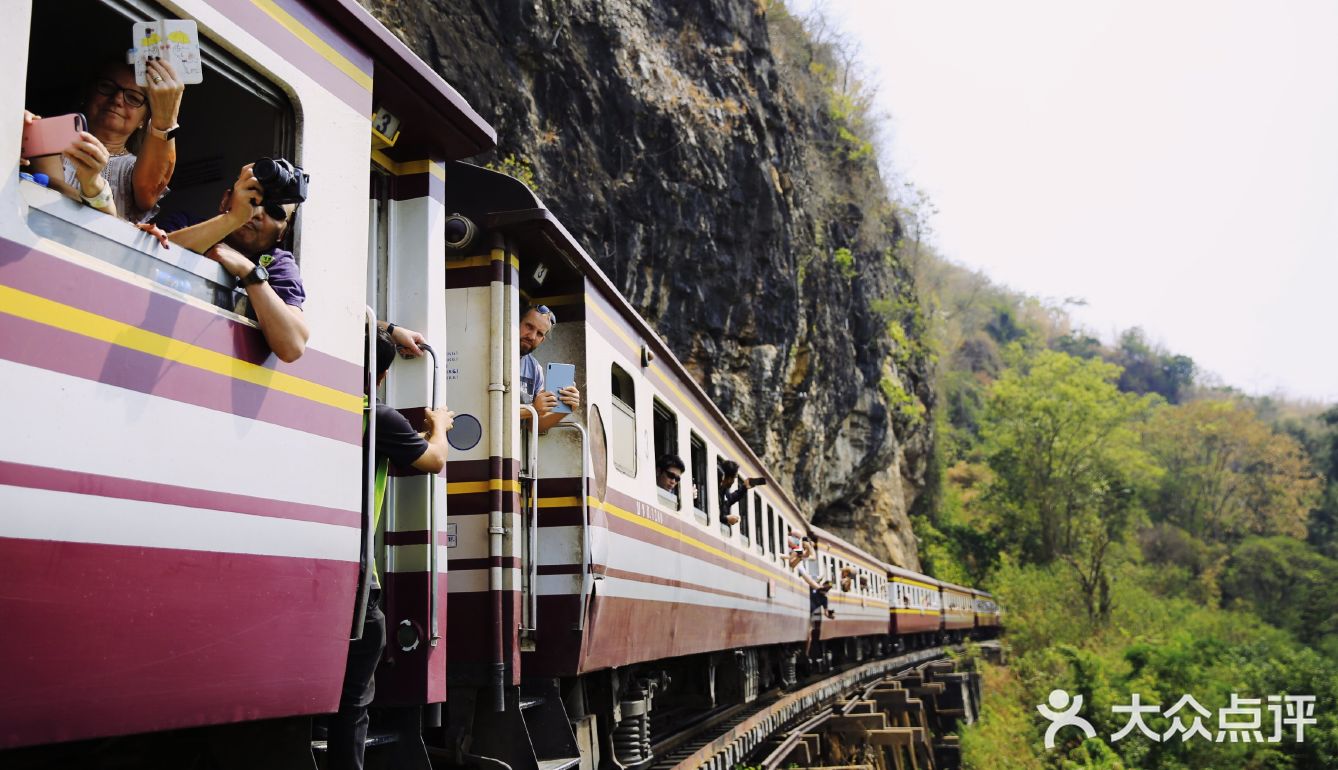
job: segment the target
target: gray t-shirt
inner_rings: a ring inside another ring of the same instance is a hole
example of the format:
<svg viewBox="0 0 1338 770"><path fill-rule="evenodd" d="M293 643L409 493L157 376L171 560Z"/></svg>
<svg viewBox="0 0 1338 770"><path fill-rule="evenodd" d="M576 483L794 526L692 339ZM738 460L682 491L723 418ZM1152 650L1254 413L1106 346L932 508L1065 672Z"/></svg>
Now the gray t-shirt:
<svg viewBox="0 0 1338 770"><path fill-rule="evenodd" d="M527 354L520 358L521 404L532 404L537 393L544 390L545 382L543 368L534 358L532 354Z"/></svg>
<svg viewBox="0 0 1338 770"><path fill-rule="evenodd" d="M138 157L131 152L123 155L111 157L108 162L105 175L113 195L119 218L135 223L147 222L158 213L161 200L170 191L166 188L153 207L147 211L139 209L136 204L133 185L135 165ZM66 183L78 189L75 168L68 159L62 158L64 177Z"/></svg>

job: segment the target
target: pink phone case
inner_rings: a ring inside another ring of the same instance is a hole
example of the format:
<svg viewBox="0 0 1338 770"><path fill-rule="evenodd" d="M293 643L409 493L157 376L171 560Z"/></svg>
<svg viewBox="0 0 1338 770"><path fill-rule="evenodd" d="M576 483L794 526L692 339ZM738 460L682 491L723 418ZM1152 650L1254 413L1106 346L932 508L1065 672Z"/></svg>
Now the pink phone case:
<svg viewBox="0 0 1338 770"><path fill-rule="evenodd" d="M21 157L28 158L59 154L68 147L77 137L78 133L85 130L87 120L81 113L70 114L35 120L24 128L21 149Z"/></svg>

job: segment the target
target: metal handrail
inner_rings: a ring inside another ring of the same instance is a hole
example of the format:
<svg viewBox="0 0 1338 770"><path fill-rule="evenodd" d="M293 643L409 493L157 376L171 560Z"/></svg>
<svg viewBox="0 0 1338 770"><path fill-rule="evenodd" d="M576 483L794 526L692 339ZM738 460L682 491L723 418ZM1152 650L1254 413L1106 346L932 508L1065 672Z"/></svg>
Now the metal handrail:
<svg viewBox="0 0 1338 770"><path fill-rule="evenodd" d="M440 639L438 615L439 597L439 552L435 486L436 474L428 474L428 519L429 547L428 554L430 577L429 605L430 619L429 645L436 647ZM438 378L439 369L437 356L434 349L428 343L419 343L419 347L430 355L432 360L431 397L429 409L434 410L438 408L439 401Z"/></svg>
<svg viewBox="0 0 1338 770"><path fill-rule="evenodd" d="M363 540L360 556L360 577L350 638L353 642L361 639L369 603L372 577L371 560L375 545L372 523L374 519L376 462L375 449L375 425L374 370L377 321L374 311L369 305L366 309L366 359L368 363L364 371L365 402L364 407L364 440L365 444L364 477L364 497L361 516Z"/></svg>
<svg viewBox="0 0 1338 770"><path fill-rule="evenodd" d="M520 404L520 409L530 413L531 439L528 447L525 470L529 473L530 487L530 510L527 543L529 558L526 577L529 587L527 600L528 624L521 630L530 631L537 631L537 576L538 546L537 532L538 526L538 480L539 476L538 461L539 417L536 409L530 404Z"/></svg>
<svg viewBox="0 0 1338 770"><path fill-rule="evenodd" d="M588 480L590 466L588 433L585 427L578 423L560 423L550 428L550 432L555 429L573 429L579 432L581 437L581 476L580 493L582 534L584 553L581 559L581 571L582 601L575 630L584 630L587 603L593 587L592 569L591 568L593 555L591 547L588 502L589 497Z"/></svg>

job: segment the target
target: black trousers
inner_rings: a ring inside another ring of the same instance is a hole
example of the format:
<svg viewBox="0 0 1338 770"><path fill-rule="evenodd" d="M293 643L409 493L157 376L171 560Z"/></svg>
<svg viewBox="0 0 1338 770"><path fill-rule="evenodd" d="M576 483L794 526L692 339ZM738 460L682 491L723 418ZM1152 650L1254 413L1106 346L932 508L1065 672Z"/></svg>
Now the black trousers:
<svg viewBox="0 0 1338 770"><path fill-rule="evenodd" d="M374 674L386 643L386 628L385 617L380 607L380 590L373 587L360 641L351 642L347 660L339 711L329 719L328 750L328 770L361 770L364 766L364 751L369 722L367 708L373 700L375 689Z"/></svg>
<svg viewBox="0 0 1338 770"><path fill-rule="evenodd" d="M828 592L810 588L810 612L820 609L824 611L828 610Z"/></svg>

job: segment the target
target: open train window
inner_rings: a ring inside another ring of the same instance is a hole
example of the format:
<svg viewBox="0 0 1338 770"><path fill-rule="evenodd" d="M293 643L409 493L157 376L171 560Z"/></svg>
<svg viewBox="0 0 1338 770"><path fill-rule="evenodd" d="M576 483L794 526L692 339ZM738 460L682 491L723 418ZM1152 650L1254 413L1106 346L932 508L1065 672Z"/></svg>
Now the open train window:
<svg viewBox="0 0 1338 770"><path fill-rule="evenodd" d="M692 479L693 507L699 518L709 522L709 483L707 473L707 452L705 442L695 433L690 433L690 468Z"/></svg>
<svg viewBox="0 0 1338 770"><path fill-rule="evenodd" d="M162 223L189 224L216 215L221 197L232 186L242 165L263 157L286 157L298 163L294 110L283 91L208 37L202 24L199 32L203 82L186 86L177 120L180 128L175 138L176 162L166 193L158 202L158 211L144 215ZM25 107L38 115L53 116L86 111L87 97L103 66L125 61L134 22L178 18L175 14L148 0L70 0L31 4ZM160 249L154 240L120 217L110 217L47 188L25 182L20 187L29 207L28 225L35 233L107 261L183 293L232 310L234 280L215 262L182 248ZM146 128L134 131L125 146L143 157Z"/></svg>
<svg viewBox="0 0 1338 770"><path fill-rule="evenodd" d="M766 544L769 540L765 526L764 504L761 496L755 494L753 515L754 513L755 531L754 541L756 545L757 551L762 554L766 553Z"/></svg>
<svg viewBox="0 0 1338 770"><path fill-rule="evenodd" d="M770 536L767 543L769 553L774 556L777 552L777 543L780 536L777 525L777 519L773 506L767 505L769 524L769 530Z"/></svg>
<svg viewBox="0 0 1338 770"><path fill-rule="evenodd" d="M637 473L635 391L634 383L630 375L615 363L611 367L611 386L613 409L610 452L616 468L628 476L635 477Z"/></svg>
<svg viewBox="0 0 1338 770"><path fill-rule="evenodd" d="M673 411L657 398L652 403L654 454L657 470L660 458L670 456L678 457L678 429L677 418ZM682 482L671 492L659 487L658 492L661 501L677 510L681 508Z"/></svg>

